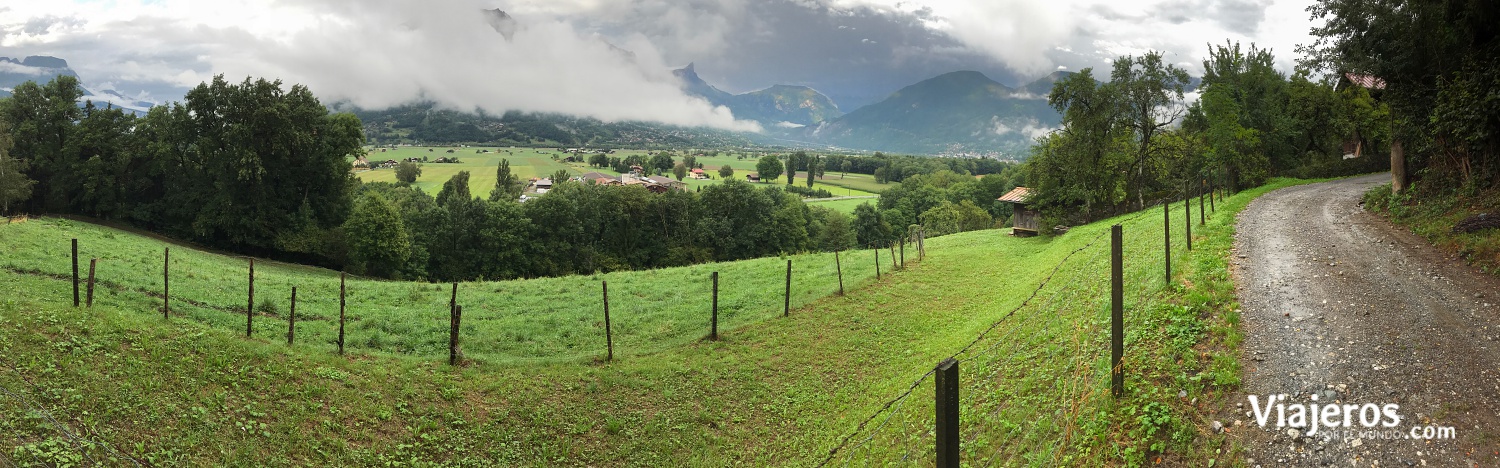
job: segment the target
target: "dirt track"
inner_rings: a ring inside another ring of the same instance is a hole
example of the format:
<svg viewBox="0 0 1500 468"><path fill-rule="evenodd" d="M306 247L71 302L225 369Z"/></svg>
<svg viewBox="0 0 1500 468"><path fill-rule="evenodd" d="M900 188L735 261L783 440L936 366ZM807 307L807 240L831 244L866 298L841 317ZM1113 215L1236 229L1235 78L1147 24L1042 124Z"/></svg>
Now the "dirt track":
<svg viewBox="0 0 1500 468"><path fill-rule="evenodd" d="M1238 221L1234 268L1246 338L1242 346L1243 390L1220 415L1233 440L1245 447L1248 466L1500 466L1500 299L1500 281L1443 255L1422 239L1362 209L1358 202L1365 191L1390 179L1386 174L1281 189L1251 202ZM1391 418L1381 417L1375 428L1365 428L1354 415L1350 428L1327 429L1320 423L1316 433L1277 426L1278 414L1270 412L1265 429L1257 425L1248 396L1256 395L1263 409L1272 394L1286 394L1288 417L1295 413L1291 404L1337 404L1342 412L1326 420L1343 425L1342 405L1397 404L1401 421L1394 427L1383 427ZM1406 439L1414 427L1420 435L1429 426L1451 426L1457 438L1445 440ZM1384 431L1399 438L1372 437L1367 431Z"/></svg>

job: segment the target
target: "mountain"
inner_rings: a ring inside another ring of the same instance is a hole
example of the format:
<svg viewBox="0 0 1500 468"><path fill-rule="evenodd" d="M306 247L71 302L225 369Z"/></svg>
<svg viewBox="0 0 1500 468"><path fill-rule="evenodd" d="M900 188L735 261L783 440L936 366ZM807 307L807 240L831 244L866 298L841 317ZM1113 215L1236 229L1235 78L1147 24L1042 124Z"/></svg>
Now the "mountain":
<svg viewBox="0 0 1500 468"><path fill-rule="evenodd" d="M799 127L815 125L843 114L830 98L806 86L777 85L764 89L743 94L735 95L721 90L708 83L696 74L694 65L690 63L687 67L673 71L684 91L690 95L702 98L714 105L728 107L736 118L757 121L768 127Z"/></svg>
<svg viewBox="0 0 1500 468"><path fill-rule="evenodd" d="M159 103L143 97L146 93L139 93L134 97L112 88L103 88L90 86L72 69L64 59L46 56L31 56L19 60L0 56L0 97L10 96L13 89L17 86L28 81L45 84L58 76L67 76L78 78L85 95L78 100L79 105L90 101L101 107L109 105L134 113L143 114L151 108Z"/></svg>
<svg viewBox="0 0 1500 468"><path fill-rule="evenodd" d="M806 130L801 136L815 142L850 148L912 153L944 154L959 153L1001 154L1018 157L1026 153L1036 137L1044 135L1060 126L1060 115L1046 103L1046 96L1055 81L1066 75L1058 72L1017 89L1010 88L974 71L959 71L938 76L903 88L884 100Z"/></svg>

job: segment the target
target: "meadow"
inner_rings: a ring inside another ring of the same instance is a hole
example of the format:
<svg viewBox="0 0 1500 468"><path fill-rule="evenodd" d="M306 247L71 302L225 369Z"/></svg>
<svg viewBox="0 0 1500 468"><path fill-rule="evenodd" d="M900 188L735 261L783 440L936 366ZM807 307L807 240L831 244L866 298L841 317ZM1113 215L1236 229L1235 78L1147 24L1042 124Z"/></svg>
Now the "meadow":
<svg viewBox="0 0 1500 468"><path fill-rule="evenodd" d="M461 163L441 163L429 162L422 165L422 174L414 185L434 196L446 181L461 171L470 171L470 191L474 196L487 197L494 187L496 170L502 159L508 160L513 173L522 180L549 177L559 170L565 170L574 176L589 172L598 172L613 176L620 174L608 168L593 168L584 163L567 163L560 161L570 155L560 150L543 148L441 147L402 147L393 149L367 148L371 153L367 156L372 162L427 157L430 162L440 157L458 157ZM861 174L843 174L827 171L824 176L816 181L814 187L830 191L835 197L858 196L874 196L890 185L875 184L872 176ZM697 157L711 178L703 180L688 178L683 180L689 191L722 182L717 172L720 167L727 165L735 169L734 179L745 180L746 174L755 172L756 159L749 157L741 159L735 156L721 155ZM395 171L391 169L375 169L356 172L356 176L365 182L395 182ZM613 157L647 154L645 150L617 150ZM854 205L842 203L829 206L851 214ZM761 182L762 186L778 186L785 183L784 175L776 181ZM799 174L796 183L805 187L805 175ZM489 150L489 153L475 153L480 150Z"/></svg>
<svg viewBox="0 0 1500 468"><path fill-rule="evenodd" d="M1194 225L1195 251L1183 251L1181 203L1173 208L1173 278L1163 279L1161 209L1080 226L1060 237L1014 238L1005 230L976 231L928 239L926 257L880 279L867 279L844 295L800 291L790 317L779 317L784 260L774 258L717 266L728 284L757 270L776 274L746 294L765 299L742 298L738 324L715 341L703 341L702 266L610 275L612 316L637 316L635 340L617 341L617 360L603 363L596 329L597 281L580 277L460 285L460 303L511 319L505 330L463 329L469 361L451 368L414 338L412 348L361 348L346 358L333 354L325 338L284 344L284 321L259 316L256 338L243 339L243 316L209 307L165 320L147 291L159 285L159 243L123 233L48 218L0 226L0 288L14 292L0 299L0 343L7 343L0 380L13 398L0 400L0 447L20 464L84 460L138 460L155 464L360 465L776 465L932 463L932 383L926 372L946 356L960 358L962 458L968 464L1097 466L1157 463L1212 465L1233 459L1234 450L1206 424L1238 382L1237 315L1227 264L1235 214L1259 193L1300 181L1283 181L1231 197L1201 226ZM394 303L387 316L419 335L446 326L447 285L351 281L360 317L374 317L380 301ZM174 249L173 295L233 308L243 299L243 261ZM1126 397L1108 398L1108 228L1116 222L1125 225ZM92 257L124 250L101 276L115 282L113 295L88 310L72 308L65 240L77 234ZM266 295L281 296L294 283L304 283L319 298L337 286L335 273L267 263ZM616 296L661 297L660 308L677 301L695 303L686 313L650 315L645 306L616 306ZM534 330L555 343L479 343L518 330ZM666 344L649 352L641 338L650 336ZM307 306L325 322L330 304ZM575 354L532 359L546 349ZM221 325L209 314L237 316ZM561 336L554 326L588 337ZM814 255L793 260L815 265Z"/></svg>
<svg viewBox="0 0 1500 468"><path fill-rule="evenodd" d="M464 306L462 334L467 357L495 362L588 360L604 354L602 282L610 282L613 338L617 355L648 354L707 336L711 309L711 272L720 272L719 330L726 331L782 314L786 259L794 262L791 304L796 307L839 291L838 266L831 252L666 269L498 282L461 283L457 301ZM0 243L16 249L0 259L0 268L54 276L71 274L70 239L78 238L84 271L90 258L98 258L96 303L161 311L163 249L175 246L106 227L56 218L44 218L0 227ZM447 356L449 324L447 307L453 292L451 285L348 278L346 284L346 348L436 358ZM336 344L340 278L338 272L262 260L255 264L255 336L286 336L291 290L298 287L296 338L310 347L328 348ZM249 259L175 247L170 255L172 314L228 330L245 330ZM875 276L873 250L841 253L844 288L857 288Z"/></svg>

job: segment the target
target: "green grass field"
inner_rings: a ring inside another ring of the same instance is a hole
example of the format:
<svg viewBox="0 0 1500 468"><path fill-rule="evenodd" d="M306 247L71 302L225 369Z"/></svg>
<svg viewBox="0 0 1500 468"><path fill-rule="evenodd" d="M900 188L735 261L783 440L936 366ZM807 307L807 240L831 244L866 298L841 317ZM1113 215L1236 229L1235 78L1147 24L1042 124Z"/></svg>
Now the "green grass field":
<svg viewBox="0 0 1500 468"><path fill-rule="evenodd" d="M470 191L474 196L487 197L495 185L495 172L502 159L508 160L513 174L522 179L549 177L558 170L565 169L573 176L589 172L599 172L614 176L620 174L610 169L593 168L584 163L564 163L551 157L567 158L567 154L555 149L474 147L466 148L426 147L405 147L392 149L370 149L369 160L373 162L426 157L431 161L441 157L458 157L462 163L423 163L423 172L414 185L431 195L436 195L444 183L461 171L470 171ZM874 196L886 186L875 184L869 175L849 174L847 179L841 179L837 173L828 173L816 182L814 187L828 190L835 196ZM684 180L690 190L723 182L716 172L722 165L729 165L735 169L734 179L745 180L745 175L755 172L756 159L738 159L734 156L705 156L697 158L713 178L705 180L688 178ZM395 169L375 169L355 173L358 178L367 182L395 182ZM639 150L619 150L612 156L621 157L647 153ZM784 176L774 183L766 181L763 186L779 186L785 181ZM800 175L796 183L804 187L805 181ZM477 154L476 150L489 150L491 153ZM846 208L845 204L836 204L836 209ZM853 205L842 211L852 213ZM455 153L447 153L451 148Z"/></svg>
<svg viewBox="0 0 1500 468"><path fill-rule="evenodd" d="M469 357L494 362L589 359L604 353L601 280L611 283L612 331L618 355L646 354L681 345L707 335L711 308L711 271L720 272L719 325L721 332L764 320L782 313L786 258L794 263L793 307L839 291L834 254L808 254L669 269L513 281L462 283L457 294L464 309L463 335L470 341L464 348ZM162 274L163 242L139 238L119 230L49 217L0 227L0 243L16 247L15 253L0 257L0 268L55 276L72 274L68 239L79 238L83 258L99 257L97 302L159 311ZM427 357L446 356L449 326L447 306L453 292L450 285L353 279L347 281L347 348ZM339 274L333 271L269 262L258 262L255 274L256 305L255 334L268 337L285 336L292 287L298 287L298 338L309 346L327 348L337 341ZM248 260L175 247L171 256L173 313L226 330L244 330L248 287ZM842 253L844 287L855 288L875 276L872 251L851 251Z"/></svg>
<svg viewBox="0 0 1500 468"><path fill-rule="evenodd" d="M1189 254L1174 244L1174 281L1162 279L1160 211L1079 226L1061 237L1019 239L995 229L929 239L926 259L836 296L810 284L789 317L779 317L781 259L611 275L611 315L630 332L617 337L617 360L603 363L597 315L597 281L584 277L460 285L460 302L465 304L465 366L448 367L428 336L445 329L446 286L366 281L352 282L352 343L382 332L392 345L358 347L349 357L336 356L317 327L328 327L334 274L302 267L257 265L257 293L282 303L294 282L309 300L295 347L284 344L285 317L259 316L256 338L243 339L243 315L185 302L243 307L243 262L174 248L174 317L165 321L149 291L160 285L158 244L127 234L48 219L0 226L0 287L11 292L0 299L0 388L0 451L19 464L108 463L271 465L816 465L837 447L836 464L932 464L932 381L917 379L950 354L961 358L963 460L971 465L1144 465L1150 457L1174 464L1207 465L1235 454L1206 423L1238 381L1236 315L1226 265L1236 212L1267 187L1231 197L1196 233L1198 249ZM1108 225L1125 224L1128 396L1118 401L1108 398L1107 305ZM743 289L735 325L716 342L697 340L703 332L702 278L709 267ZM84 254L109 258L99 275L110 280L90 311L71 307L66 238L85 238ZM1201 401L1194 406L1176 396L1180 389ZM1180 241L1181 208L1172 219ZM512 333L537 334L529 344ZM816 265L817 255L793 260ZM673 313L673 301L692 304Z"/></svg>

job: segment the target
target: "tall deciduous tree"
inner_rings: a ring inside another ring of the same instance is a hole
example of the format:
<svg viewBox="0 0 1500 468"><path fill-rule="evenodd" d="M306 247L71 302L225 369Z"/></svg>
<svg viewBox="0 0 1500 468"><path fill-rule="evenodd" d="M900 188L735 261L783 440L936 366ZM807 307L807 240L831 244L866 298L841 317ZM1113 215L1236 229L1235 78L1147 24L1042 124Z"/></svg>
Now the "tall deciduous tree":
<svg viewBox="0 0 1500 468"><path fill-rule="evenodd" d="M415 183L422 173L422 169L417 163L409 161L401 161L395 169L396 180L400 183L405 184L411 184Z"/></svg>
<svg viewBox="0 0 1500 468"><path fill-rule="evenodd" d="M1120 122L1128 133L1134 147L1133 156L1125 168L1131 193L1126 196L1136 199L1136 210L1145 207L1144 196L1150 182L1160 179L1160 174L1151 173L1160 165L1153 163L1153 158L1160 158L1162 147L1154 141L1159 133L1176 122L1182 115L1183 88L1189 83L1189 77L1185 71L1171 64L1164 63L1160 52L1152 51L1138 57L1121 57L1114 62L1110 83L1120 107Z"/></svg>
<svg viewBox="0 0 1500 468"><path fill-rule="evenodd" d="M371 193L362 198L345 223L344 228L348 241L351 270L359 274L367 274L383 277L396 277L411 255L410 237L399 213L379 194Z"/></svg>
<svg viewBox="0 0 1500 468"><path fill-rule="evenodd" d="M779 178L783 171L783 166L780 160L774 155L766 155L759 159L756 166L758 174L762 181L773 181Z"/></svg>
<svg viewBox="0 0 1500 468"><path fill-rule="evenodd" d="M32 187L35 182L26 176L27 162L11 155L12 141L9 122L0 117L0 214L9 214L12 205L27 200L31 195Z"/></svg>

